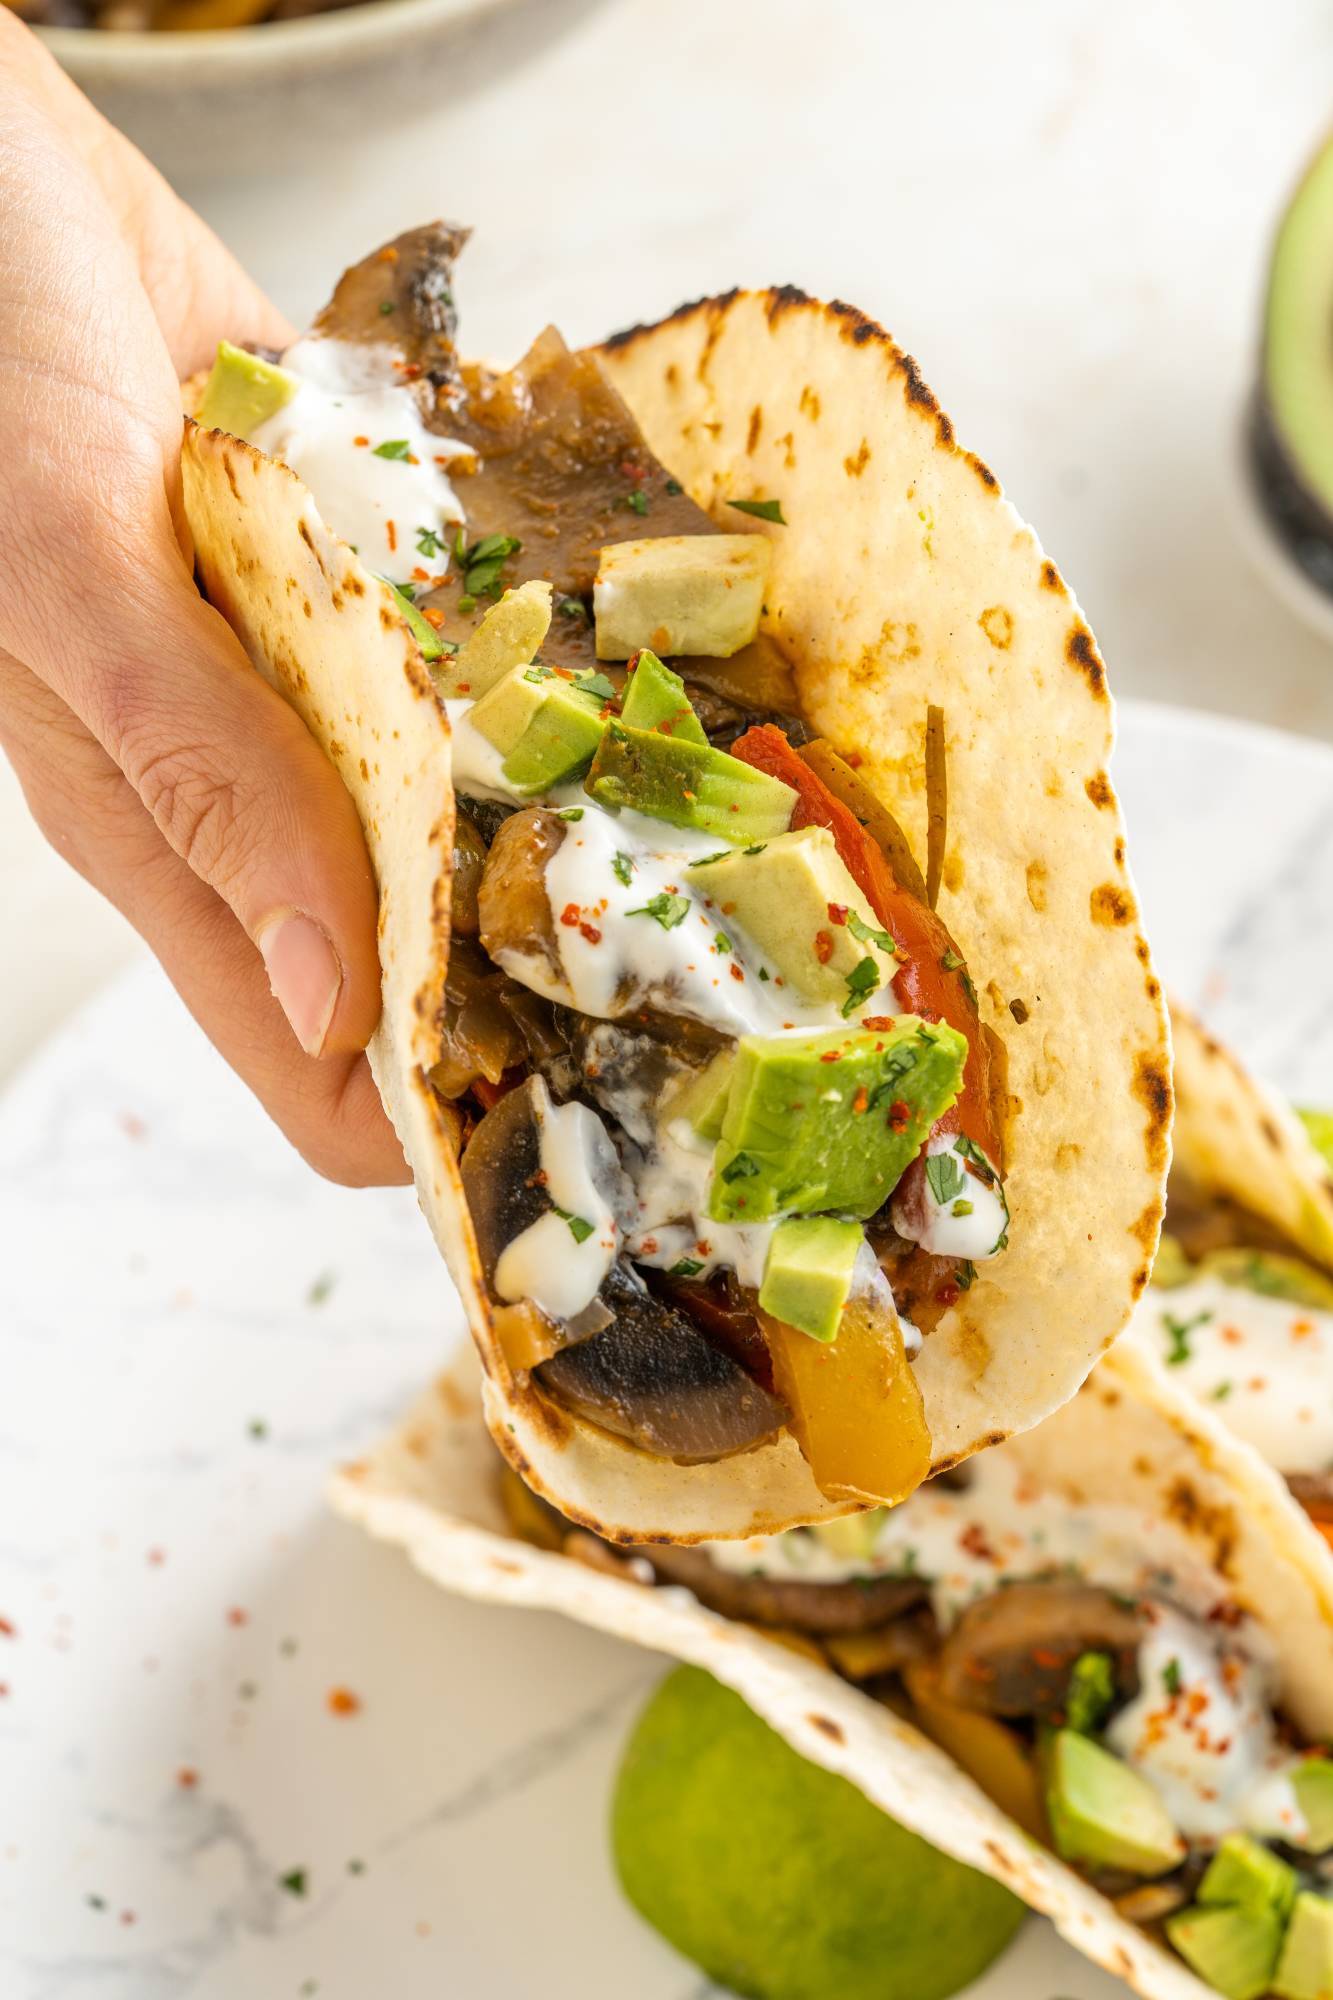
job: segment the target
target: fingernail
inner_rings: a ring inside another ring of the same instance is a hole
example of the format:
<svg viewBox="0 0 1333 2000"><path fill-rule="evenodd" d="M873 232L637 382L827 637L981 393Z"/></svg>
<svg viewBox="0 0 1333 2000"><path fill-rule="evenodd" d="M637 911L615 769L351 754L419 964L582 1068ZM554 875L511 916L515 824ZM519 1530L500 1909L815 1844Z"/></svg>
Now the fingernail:
<svg viewBox="0 0 1333 2000"><path fill-rule="evenodd" d="M342 983L342 968L329 938L319 924L302 913L289 911L276 914L261 926L256 939L270 981L271 989L304 1051L313 1057L321 1054Z"/></svg>

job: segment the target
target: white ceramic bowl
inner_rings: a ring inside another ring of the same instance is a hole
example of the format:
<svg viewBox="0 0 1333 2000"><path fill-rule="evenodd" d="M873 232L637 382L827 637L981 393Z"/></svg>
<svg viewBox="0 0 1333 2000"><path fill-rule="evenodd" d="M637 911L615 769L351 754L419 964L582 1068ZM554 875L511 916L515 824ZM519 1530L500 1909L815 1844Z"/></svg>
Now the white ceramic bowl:
<svg viewBox="0 0 1333 2000"><path fill-rule="evenodd" d="M89 97L173 180L277 172L345 143L360 144L433 108L451 93L477 27L488 41L500 25L486 18L515 6L515 0L371 0L361 4L283 22L207 32L116 32L62 28L39 31L48 48ZM528 16L529 40L545 40L582 8L565 0L526 0L502 37L512 46L514 29Z"/></svg>

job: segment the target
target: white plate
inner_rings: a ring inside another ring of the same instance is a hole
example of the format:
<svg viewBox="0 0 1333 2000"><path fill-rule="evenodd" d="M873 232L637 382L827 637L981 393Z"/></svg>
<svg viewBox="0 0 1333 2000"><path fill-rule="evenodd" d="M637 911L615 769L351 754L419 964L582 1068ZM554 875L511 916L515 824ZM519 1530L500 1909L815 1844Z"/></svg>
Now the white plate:
<svg viewBox="0 0 1333 2000"><path fill-rule="evenodd" d="M0 1792L0 1994L7 2000L297 2000L527 2000L695 2000L709 1989L619 1901L605 1852L607 1794L624 1729L661 1668L653 1660L555 1619L454 1603L322 1510L325 1467L379 1433L438 1363L457 1320L451 1294L408 1195L338 1191L309 1176L207 1047L152 968L130 974L45 1047L0 1105L0 1620ZM1164 973L1289 1090L1333 1102L1333 752L1195 716L1141 707L1127 712L1117 763L1146 910ZM1105 2000L1119 1990L1033 1924L975 1992L978 2000ZM335 1688L360 1700L356 1714L330 1712ZM304 1870L303 1896L280 1883Z"/></svg>

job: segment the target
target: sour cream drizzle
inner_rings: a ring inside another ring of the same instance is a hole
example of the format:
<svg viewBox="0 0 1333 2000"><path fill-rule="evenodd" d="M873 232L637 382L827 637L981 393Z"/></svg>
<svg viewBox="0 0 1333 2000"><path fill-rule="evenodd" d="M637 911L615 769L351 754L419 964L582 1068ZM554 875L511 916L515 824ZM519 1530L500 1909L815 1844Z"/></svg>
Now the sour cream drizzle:
<svg viewBox="0 0 1333 2000"><path fill-rule="evenodd" d="M414 394L402 377L402 363L390 350L308 335L287 350L280 364L300 380L294 397L253 432L253 444L290 466L311 489L326 524L355 549L365 566L399 584L446 573L450 540L443 530L464 522L464 512L445 470L451 461L471 454L470 447L427 431ZM417 547L425 530L439 546ZM393 446L394 456L377 455L381 446Z"/></svg>
<svg viewBox="0 0 1333 2000"><path fill-rule="evenodd" d="M616 1217L603 1189L616 1182L620 1170L609 1138L597 1114L579 1102L553 1105L544 1083L538 1080L536 1114L540 1130L540 1166L553 1207L506 1245L496 1264L495 1287L501 1298L513 1302L530 1298L555 1319L570 1319L594 1299L618 1254L620 1238Z"/></svg>
<svg viewBox="0 0 1333 2000"><path fill-rule="evenodd" d="M891 1200L891 1218L898 1232L933 1255L982 1261L996 1254L1010 1218L997 1181L988 1185L958 1148L961 1142L956 1132L932 1136L925 1149L926 1157L949 1157L954 1170L944 1182L952 1191L941 1201L931 1184L929 1172L910 1176L906 1191L900 1189ZM961 1185L954 1184L958 1174L962 1175Z"/></svg>
<svg viewBox="0 0 1333 2000"><path fill-rule="evenodd" d="M928 1579L934 1613L946 1632L968 1604L1011 1581L1068 1573L1143 1602L1147 1623L1138 1658L1140 1693L1114 1719L1106 1735L1109 1745L1156 1786L1181 1833L1205 1844L1238 1827L1272 1837L1299 1838L1306 1828L1288 1776L1297 1759L1278 1742L1273 1716L1275 1680L1267 1637L1249 1620L1234 1630L1208 1619L1226 1602L1219 1580L1176 1526L1159 1514L1119 1505L1069 1505L1060 1494L1034 1487L999 1447L970 1460L967 1488L924 1487L899 1506L865 1519L865 1553L854 1552L854 1523L705 1545L717 1566L739 1574L774 1575L818 1584L891 1574Z"/></svg>
<svg viewBox="0 0 1333 2000"><path fill-rule="evenodd" d="M1179 1287L1147 1291L1135 1313L1135 1330L1147 1338L1183 1387L1214 1408L1222 1421L1283 1474L1311 1474L1333 1469L1333 1315L1204 1276Z"/></svg>

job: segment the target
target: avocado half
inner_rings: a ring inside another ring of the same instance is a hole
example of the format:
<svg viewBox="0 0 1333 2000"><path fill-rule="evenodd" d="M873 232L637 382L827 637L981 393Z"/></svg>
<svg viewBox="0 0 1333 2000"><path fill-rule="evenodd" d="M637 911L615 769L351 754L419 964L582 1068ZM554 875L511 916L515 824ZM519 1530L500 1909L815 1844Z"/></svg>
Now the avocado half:
<svg viewBox="0 0 1333 2000"><path fill-rule="evenodd" d="M1260 383L1253 410L1251 444L1259 501L1296 562L1324 591L1333 597L1333 140L1328 139L1307 170L1279 226L1270 265L1264 311Z"/></svg>

